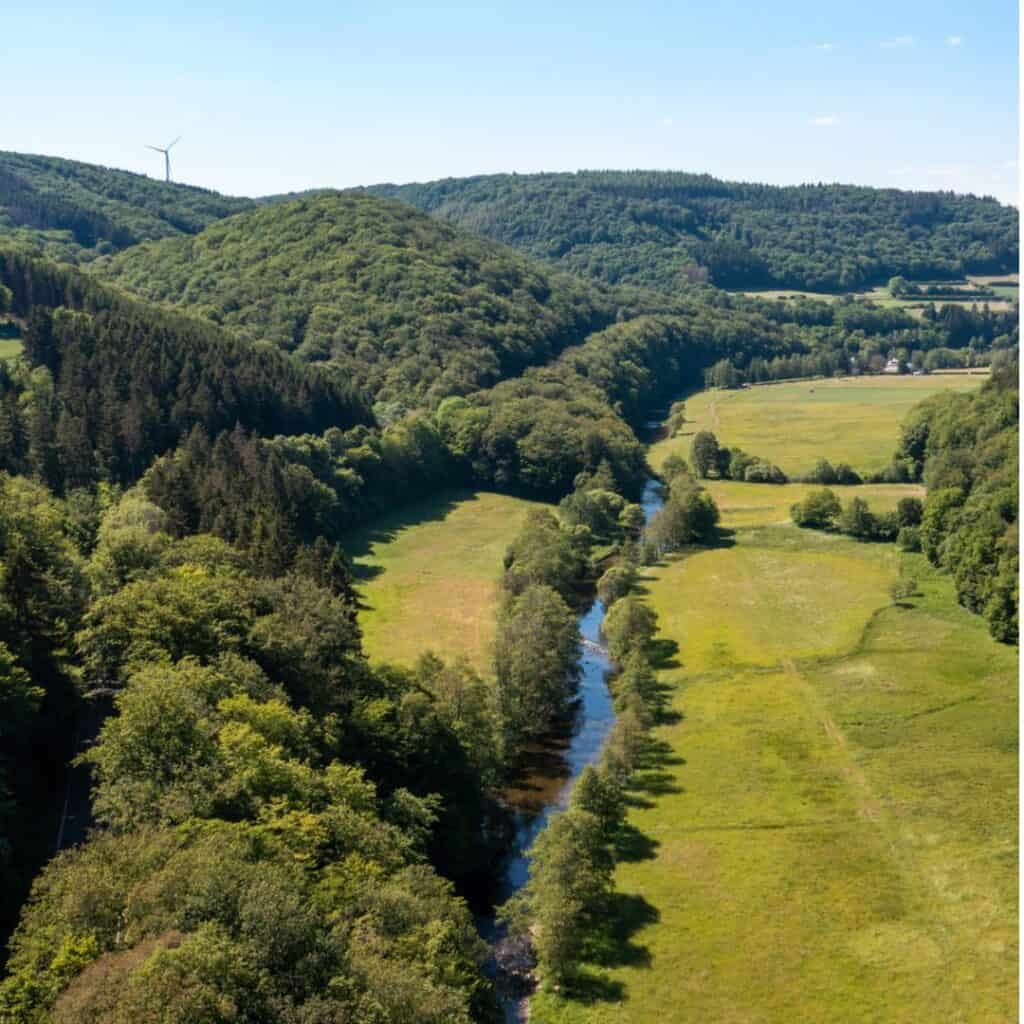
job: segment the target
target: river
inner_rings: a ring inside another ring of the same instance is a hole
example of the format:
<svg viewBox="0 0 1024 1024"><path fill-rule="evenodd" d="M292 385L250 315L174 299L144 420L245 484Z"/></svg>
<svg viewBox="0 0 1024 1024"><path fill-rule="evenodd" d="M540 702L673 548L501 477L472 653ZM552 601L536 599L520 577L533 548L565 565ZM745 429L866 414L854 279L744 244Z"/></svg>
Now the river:
<svg viewBox="0 0 1024 1024"><path fill-rule="evenodd" d="M608 681L613 666L604 647L601 632L605 614L604 603L596 597L577 620L582 649L576 707L569 736L532 747L526 754L528 767L520 781L505 795L513 814L515 831L498 889L498 904L515 894L528 880L530 850L536 838L543 830L552 814L566 809L574 782L586 767L598 760L615 718ZM526 1020L528 994L515 977L495 968L499 995L506 1022L510 1024ZM641 501L646 522L663 504L661 482L651 477L645 484ZM492 915L481 921L481 934L492 944L500 943L504 935L501 927Z"/></svg>

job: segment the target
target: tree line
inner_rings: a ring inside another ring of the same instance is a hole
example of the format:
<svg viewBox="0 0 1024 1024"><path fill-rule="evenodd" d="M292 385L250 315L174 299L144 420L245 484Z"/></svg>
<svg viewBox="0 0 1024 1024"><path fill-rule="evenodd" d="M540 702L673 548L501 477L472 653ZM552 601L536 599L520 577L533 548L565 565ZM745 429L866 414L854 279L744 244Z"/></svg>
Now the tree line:
<svg viewBox="0 0 1024 1024"><path fill-rule="evenodd" d="M1019 598L1018 481L1019 391L1017 365L1015 361L1000 365L977 393L963 394L948 392L930 397L918 405L905 420L891 475L924 484L928 489L924 504L914 498L901 499L895 512L874 514L862 498L854 498L844 506L830 489L811 492L791 510L796 525L819 529L833 529L862 540L896 540L904 550L924 552L930 563L951 573L960 604L985 618L992 636L1003 642L1017 643Z"/></svg>

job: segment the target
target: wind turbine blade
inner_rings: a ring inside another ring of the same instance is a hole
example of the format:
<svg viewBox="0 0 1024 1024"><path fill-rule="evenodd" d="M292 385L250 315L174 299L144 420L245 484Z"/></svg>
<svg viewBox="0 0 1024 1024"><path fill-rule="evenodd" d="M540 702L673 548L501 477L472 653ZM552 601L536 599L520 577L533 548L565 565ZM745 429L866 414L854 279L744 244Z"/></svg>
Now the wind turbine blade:
<svg viewBox="0 0 1024 1024"><path fill-rule="evenodd" d="M180 135L172 142L168 144L167 149L168 150L178 143L181 139Z"/></svg>
<svg viewBox="0 0 1024 1024"><path fill-rule="evenodd" d="M165 152L164 150L159 147L157 147L146 144L144 148L149 148L154 151L161 152Z"/></svg>

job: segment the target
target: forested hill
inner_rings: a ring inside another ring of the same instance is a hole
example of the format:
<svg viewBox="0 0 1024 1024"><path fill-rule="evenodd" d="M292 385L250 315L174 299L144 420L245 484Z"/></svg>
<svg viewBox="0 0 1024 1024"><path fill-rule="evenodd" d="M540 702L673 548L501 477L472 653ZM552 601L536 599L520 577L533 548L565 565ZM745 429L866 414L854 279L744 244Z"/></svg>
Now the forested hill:
<svg viewBox="0 0 1024 1024"><path fill-rule="evenodd" d="M946 278L966 272L999 273L1018 269L1018 213L990 198L825 184L785 187L727 182L706 175L643 171L583 171L579 173L483 176L404 185L376 185L368 191L402 200L471 231L514 246L533 256L555 261L564 269L610 282L627 282L669 290L706 274L719 287L781 286L818 290L849 290L899 274L911 278Z"/></svg>
<svg viewBox="0 0 1024 1024"><path fill-rule="evenodd" d="M206 437L234 428L260 435L293 434L373 423L371 414L358 390L338 373L304 365L273 348L251 346L209 323L126 297L77 270L0 246L0 313L9 310L23 322L25 366L0 364L0 471L30 474L58 492L103 481L134 482L155 458L197 430Z"/></svg>
<svg viewBox="0 0 1024 1024"><path fill-rule="evenodd" d="M209 190L181 184L163 182L136 173L52 157L3 152L0 156L0 236L9 236L57 258L76 262L147 240L181 234L195 234L213 221L253 206L254 200L224 196Z"/></svg>
<svg viewBox="0 0 1024 1024"><path fill-rule="evenodd" d="M411 407L482 388L548 360L614 320L618 309L603 289L537 265L515 251L441 223L402 203L356 193L334 193L275 203L214 224L197 236L171 238L138 246L94 265L94 271L149 299L184 307L228 328L249 341L268 341L308 361L333 361L374 393L379 402Z"/></svg>

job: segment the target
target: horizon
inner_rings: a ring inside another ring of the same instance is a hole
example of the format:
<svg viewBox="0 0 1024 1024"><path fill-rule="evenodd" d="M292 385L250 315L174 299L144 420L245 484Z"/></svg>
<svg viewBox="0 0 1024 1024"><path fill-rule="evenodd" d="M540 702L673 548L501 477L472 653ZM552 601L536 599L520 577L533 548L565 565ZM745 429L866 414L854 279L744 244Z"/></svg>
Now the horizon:
<svg viewBox="0 0 1024 1024"><path fill-rule="evenodd" d="M163 157L145 148L182 135L172 155L172 180L232 195L261 195L507 173L573 173L581 169L682 169L732 181L782 185L834 183L991 197L1018 204L1017 8L991 0L953 15L916 0L896 8L871 0L856 9L821 9L803 0L765 15L751 4L722 10L672 11L647 0L627 10L601 3L551 10L536 3L478 7L396 5L372 11L313 2L283 12L267 3L211 11L188 0L172 12L143 10L119 0L98 13L58 0L42 33L35 11L9 14L9 37L20 41L8 58L8 75L35 98L7 114L2 148L68 158L162 178Z"/></svg>
<svg viewBox="0 0 1024 1024"><path fill-rule="evenodd" d="M524 172L512 170L450 175L430 179L422 178L406 180L377 180L337 186L328 184L314 185L301 189L287 189L270 193L223 192L200 183L172 178L169 184L212 191L229 198L258 200L273 196L292 195L299 196L314 192L344 192L382 186L400 187L441 181L493 177L529 177L607 173L624 173L682 174L696 176L708 176L724 183L782 188L817 187L848 187L923 193L948 194L979 199L994 199L1002 205L1018 208L1018 201L1011 202L991 193L969 192L938 188L915 188L886 185L872 185L850 180L810 180L783 182L771 182L716 175L709 172L680 168L654 167L582 167L573 169L557 170L546 169ZM36 158L52 158L87 164L112 171L139 175L157 183L166 183L163 177L146 171L83 160L77 157L56 153L26 152L7 150L18 155Z"/></svg>

